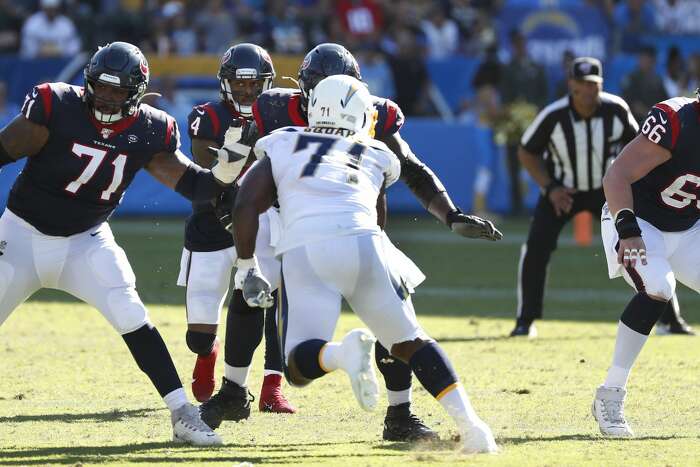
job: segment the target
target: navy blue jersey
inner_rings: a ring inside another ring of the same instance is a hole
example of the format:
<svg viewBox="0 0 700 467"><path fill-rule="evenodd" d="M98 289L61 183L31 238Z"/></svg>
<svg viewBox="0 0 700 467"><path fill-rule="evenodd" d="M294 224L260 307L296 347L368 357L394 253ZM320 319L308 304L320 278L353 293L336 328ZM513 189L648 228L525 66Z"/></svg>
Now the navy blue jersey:
<svg viewBox="0 0 700 467"><path fill-rule="evenodd" d="M302 109L301 101L302 97L300 90L288 88L274 88L263 93L259 96L253 106L253 113L260 136L264 136L279 128L290 126L308 126L307 116ZM375 129L375 139L381 140L399 131L404 122L404 116L398 105L388 99L373 96L374 104L378 114Z"/></svg>
<svg viewBox="0 0 700 467"><path fill-rule="evenodd" d="M193 203L193 214L187 219L185 233L185 248L191 251L217 251L233 246L233 237L220 223L214 211L214 206L212 202ZM219 102L210 102L194 107L188 118L188 132L191 140L198 139L212 141L216 147L221 147L224 142L224 136L229 127L241 124L246 120L226 103L219 100Z"/></svg>
<svg viewBox="0 0 700 467"><path fill-rule="evenodd" d="M633 185L634 209L637 216L649 222L663 231L681 231L686 230L696 223L700 217L700 157L698 150L700 146L700 105L696 99L677 97L657 104L651 109L639 132L651 141L671 151L671 159L655 168Z"/></svg>
<svg viewBox="0 0 700 467"><path fill-rule="evenodd" d="M173 152L179 147L179 134L175 120L163 111L141 104L136 114L110 125L103 125L96 121L82 100L83 88L62 83L46 83L35 87L27 96L21 111L24 118L49 129L48 142L38 153L28 158L26 166L13 185L7 208L46 235L67 236L82 232L107 220L121 201L124 192L140 169L147 165L155 154L162 152Z"/></svg>

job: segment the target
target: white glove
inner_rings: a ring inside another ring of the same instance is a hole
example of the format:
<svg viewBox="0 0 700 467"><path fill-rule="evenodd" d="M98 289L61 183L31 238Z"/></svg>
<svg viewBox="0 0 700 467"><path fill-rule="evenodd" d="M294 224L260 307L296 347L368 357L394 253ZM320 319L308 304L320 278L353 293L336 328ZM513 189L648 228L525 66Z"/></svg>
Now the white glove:
<svg viewBox="0 0 700 467"><path fill-rule="evenodd" d="M257 260L254 255L252 258L246 259L239 258L236 263L237 269L234 278L234 288L242 290L244 300L249 306L253 307L270 308L274 303L270 282L261 274Z"/></svg>
<svg viewBox="0 0 700 467"><path fill-rule="evenodd" d="M242 134L242 127L235 127L231 126L226 132L223 146L219 149L211 147L209 148L217 157L217 161L211 170L215 178L222 183L228 185L232 184L240 174L244 167L251 149L252 148L239 142Z"/></svg>

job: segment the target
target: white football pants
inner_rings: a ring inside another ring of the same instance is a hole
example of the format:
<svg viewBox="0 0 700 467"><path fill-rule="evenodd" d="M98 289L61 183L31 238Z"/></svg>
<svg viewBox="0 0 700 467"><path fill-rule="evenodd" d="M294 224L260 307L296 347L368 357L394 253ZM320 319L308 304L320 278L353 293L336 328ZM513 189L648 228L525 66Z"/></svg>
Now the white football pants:
<svg viewBox="0 0 700 467"><path fill-rule="evenodd" d="M399 273L389 266L390 253L382 235L378 234L351 235L319 241L292 249L282 255L282 283L280 287L278 314L279 331L282 336L283 350L286 359L292 349L302 342L312 339L332 340L341 309L341 303L343 296L355 312L386 348L390 349L396 343L412 340L425 334L418 324L407 286Z"/></svg>
<svg viewBox="0 0 700 467"><path fill-rule="evenodd" d="M16 308L40 288L50 288L64 291L97 308L120 335L137 330L148 322L148 314L135 288L135 276L123 249L117 245L109 225L103 223L84 232L67 237L56 237L43 234L7 209L0 218L0 306L0 326Z"/></svg>

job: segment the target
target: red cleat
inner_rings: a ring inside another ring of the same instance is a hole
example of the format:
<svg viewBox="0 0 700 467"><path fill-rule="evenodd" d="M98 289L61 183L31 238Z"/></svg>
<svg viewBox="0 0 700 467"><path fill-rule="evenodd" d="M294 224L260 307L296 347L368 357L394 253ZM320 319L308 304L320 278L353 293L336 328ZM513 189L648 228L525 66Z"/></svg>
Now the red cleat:
<svg viewBox="0 0 700 467"><path fill-rule="evenodd" d="M281 375L271 374L264 377L259 403L259 409L261 412L282 413L296 413L296 409L291 404L284 396L281 389Z"/></svg>
<svg viewBox="0 0 700 467"><path fill-rule="evenodd" d="M204 402L211 398L215 388L215 366L219 349L219 342L217 338L210 354L205 356L198 355L192 377L192 392L197 401Z"/></svg>

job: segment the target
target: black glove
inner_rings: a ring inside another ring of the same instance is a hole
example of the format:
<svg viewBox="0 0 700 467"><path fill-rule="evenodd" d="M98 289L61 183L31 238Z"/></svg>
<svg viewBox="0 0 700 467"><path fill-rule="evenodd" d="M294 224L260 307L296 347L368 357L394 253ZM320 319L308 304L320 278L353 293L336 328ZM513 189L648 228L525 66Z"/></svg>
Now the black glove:
<svg viewBox="0 0 700 467"><path fill-rule="evenodd" d="M234 184L224 190L214 202L214 206L215 214L223 227L230 232L233 233L232 218L232 211L238 189L238 185Z"/></svg>
<svg viewBox="0 0 700 467"><path fill-rule="evenodd" d="M452 231L464 237L473 238L482 238L494 241L500 240L504 235L495 227L491 221L472 215L467 215L457 209L447 214L447 224Z"/></svg>

